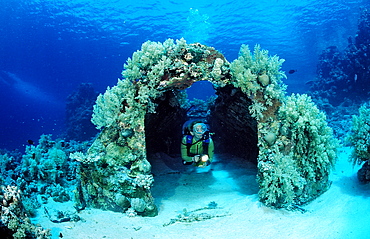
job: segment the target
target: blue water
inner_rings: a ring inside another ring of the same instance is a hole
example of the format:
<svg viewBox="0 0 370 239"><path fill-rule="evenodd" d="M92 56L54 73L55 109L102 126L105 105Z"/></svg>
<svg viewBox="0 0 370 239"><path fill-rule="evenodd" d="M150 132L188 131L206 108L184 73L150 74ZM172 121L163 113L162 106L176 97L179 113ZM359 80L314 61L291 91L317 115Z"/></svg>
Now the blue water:
<svg viewBox="0 0 370 239"><path fill-rule="evenodd" d="M347 46L347 38L356 34L358 20L362 6L369 6L368 0L339 1L323 0L261 0L257 1L241 0L189 0L185 1L165 0L102 0L98 1L80 0L0 0L0 98L1 102L0 115L0 148L23 148L28 139L37 140L41 134L60 135L64 130L65 100L82 83L91 82L97 91L104 92L107 87L115 85L127 58L147 40L164 42L167 38L177 39L183 37L190 43L196 41L214 47L223 53L230 62L236 58L241 44L247 44L252 47L257 44L286 60L283 66L283 71L298 70L285 80L289 92L304 92L308 89L304 82L314 79L318 56L322 50L331 45L337 45L340 49ZM191 94L197 94L195 89Z"/></svg>

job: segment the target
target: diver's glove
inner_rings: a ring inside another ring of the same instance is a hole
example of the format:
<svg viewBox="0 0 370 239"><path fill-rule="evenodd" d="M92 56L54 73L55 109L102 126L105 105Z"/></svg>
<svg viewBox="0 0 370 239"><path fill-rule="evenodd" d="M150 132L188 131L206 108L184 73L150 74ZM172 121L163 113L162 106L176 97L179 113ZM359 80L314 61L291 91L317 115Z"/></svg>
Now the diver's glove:
<svg viewBox="0 0 370 239"><path fill-rule="evenodd" d="M209 165L210 163L209 156L206 154L202 154L204 155L198 155L198 160L195 162L195 166L203 168Z"/></svg>
<svg viewBox="0 0 370 239"><path fill-rule="evenodd" d="M194 163L198 163L200 161L201 157L201 155L196 155L192 157L192 160Z"/></svg>

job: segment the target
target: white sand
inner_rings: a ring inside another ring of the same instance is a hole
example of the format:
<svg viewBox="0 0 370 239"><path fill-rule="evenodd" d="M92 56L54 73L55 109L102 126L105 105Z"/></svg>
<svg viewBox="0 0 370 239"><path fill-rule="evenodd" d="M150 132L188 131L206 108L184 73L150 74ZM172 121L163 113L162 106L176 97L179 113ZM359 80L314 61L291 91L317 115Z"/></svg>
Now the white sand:
<svg viewBox="0 0 370 239"><path fill-rule="evenodd" d="M39 209L38 217L32 221L39 223L45 228L52 229L53 238L58 238L61 232L64 238L89 239L97 239L104 238L108 239L129 238L139 239L144 238L188 238L302 238L333 239L370 238L370 185L358 185L356 174L358 167L353 168L348 159L350 152L349 148L342 148L336 167L331 176L333 183L330 189L321 196L309 204L303 207L308 212L302 213L298 211L274 210L266 207L258 201L258 186L255 179L256 171L256 166L244 163L239 159L228 158L224 155L217 155L214 164L209 172L191 172L190 168L177 174L178 163L171 164L168 158L160 156L152 160L155 183L152 191L159 209L159 216L152 218L144 217L128 217L124 214L94 209L86 209L78 214L84 221L74 222L54 223L50 222L43 212L43 208ZM183 212L184 207L188 212L206 207L212 200L219 206L215 209L199 210L194 213L205 213L209 215L218 216L207 220L188 223L178 222L164 226ZM73 203L59 203L49 202L46 206L50 211L53 207L59 210L68 210L73 211Z"/></svg>

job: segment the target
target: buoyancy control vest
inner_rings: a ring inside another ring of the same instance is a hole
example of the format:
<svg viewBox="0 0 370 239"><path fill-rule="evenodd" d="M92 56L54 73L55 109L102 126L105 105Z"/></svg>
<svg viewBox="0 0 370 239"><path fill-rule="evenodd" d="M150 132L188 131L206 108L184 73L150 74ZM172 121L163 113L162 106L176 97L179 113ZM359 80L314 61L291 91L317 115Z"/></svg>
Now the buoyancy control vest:
<svg viewBox="0 0 370 239"><path fill-rule="evenodd" d="M201 141L202 141L203 150L202 154L208 154L208 147L210 142L210 138L209 133L210 132L206 131L202 138L194 143L192 142L193 140L193 136L191 135L186 135L187 156L192 157L196 155L190 152L191 147Z"/></svg>

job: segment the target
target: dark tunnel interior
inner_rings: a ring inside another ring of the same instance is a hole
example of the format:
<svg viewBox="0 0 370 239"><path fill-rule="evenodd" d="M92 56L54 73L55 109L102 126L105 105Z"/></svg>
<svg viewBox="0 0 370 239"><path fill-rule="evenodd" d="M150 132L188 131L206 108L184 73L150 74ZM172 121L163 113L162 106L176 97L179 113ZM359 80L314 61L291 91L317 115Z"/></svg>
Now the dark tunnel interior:
<svg viewBox="0 0 370 239"><path fill-rule="evenodd" d="M215 153L226 153L243 158L248 161L257 164L258 149L257 144L258 140L257 135L257 122L250 114L248 108L252 102L241 90L230 85L218 88L217 87L216 92L217 97L210 109L210 113L205 120L210 127L210 132L215 133L212 137L215 145ZM154 101L157 106L155 113L147 113L145 119L146 143L147 154L151 154L161 152L174 156L178 156L180 152L183 125L186 121L191 119L187 114L187 110L180 107L174 92L170 90Z"/></svg>

